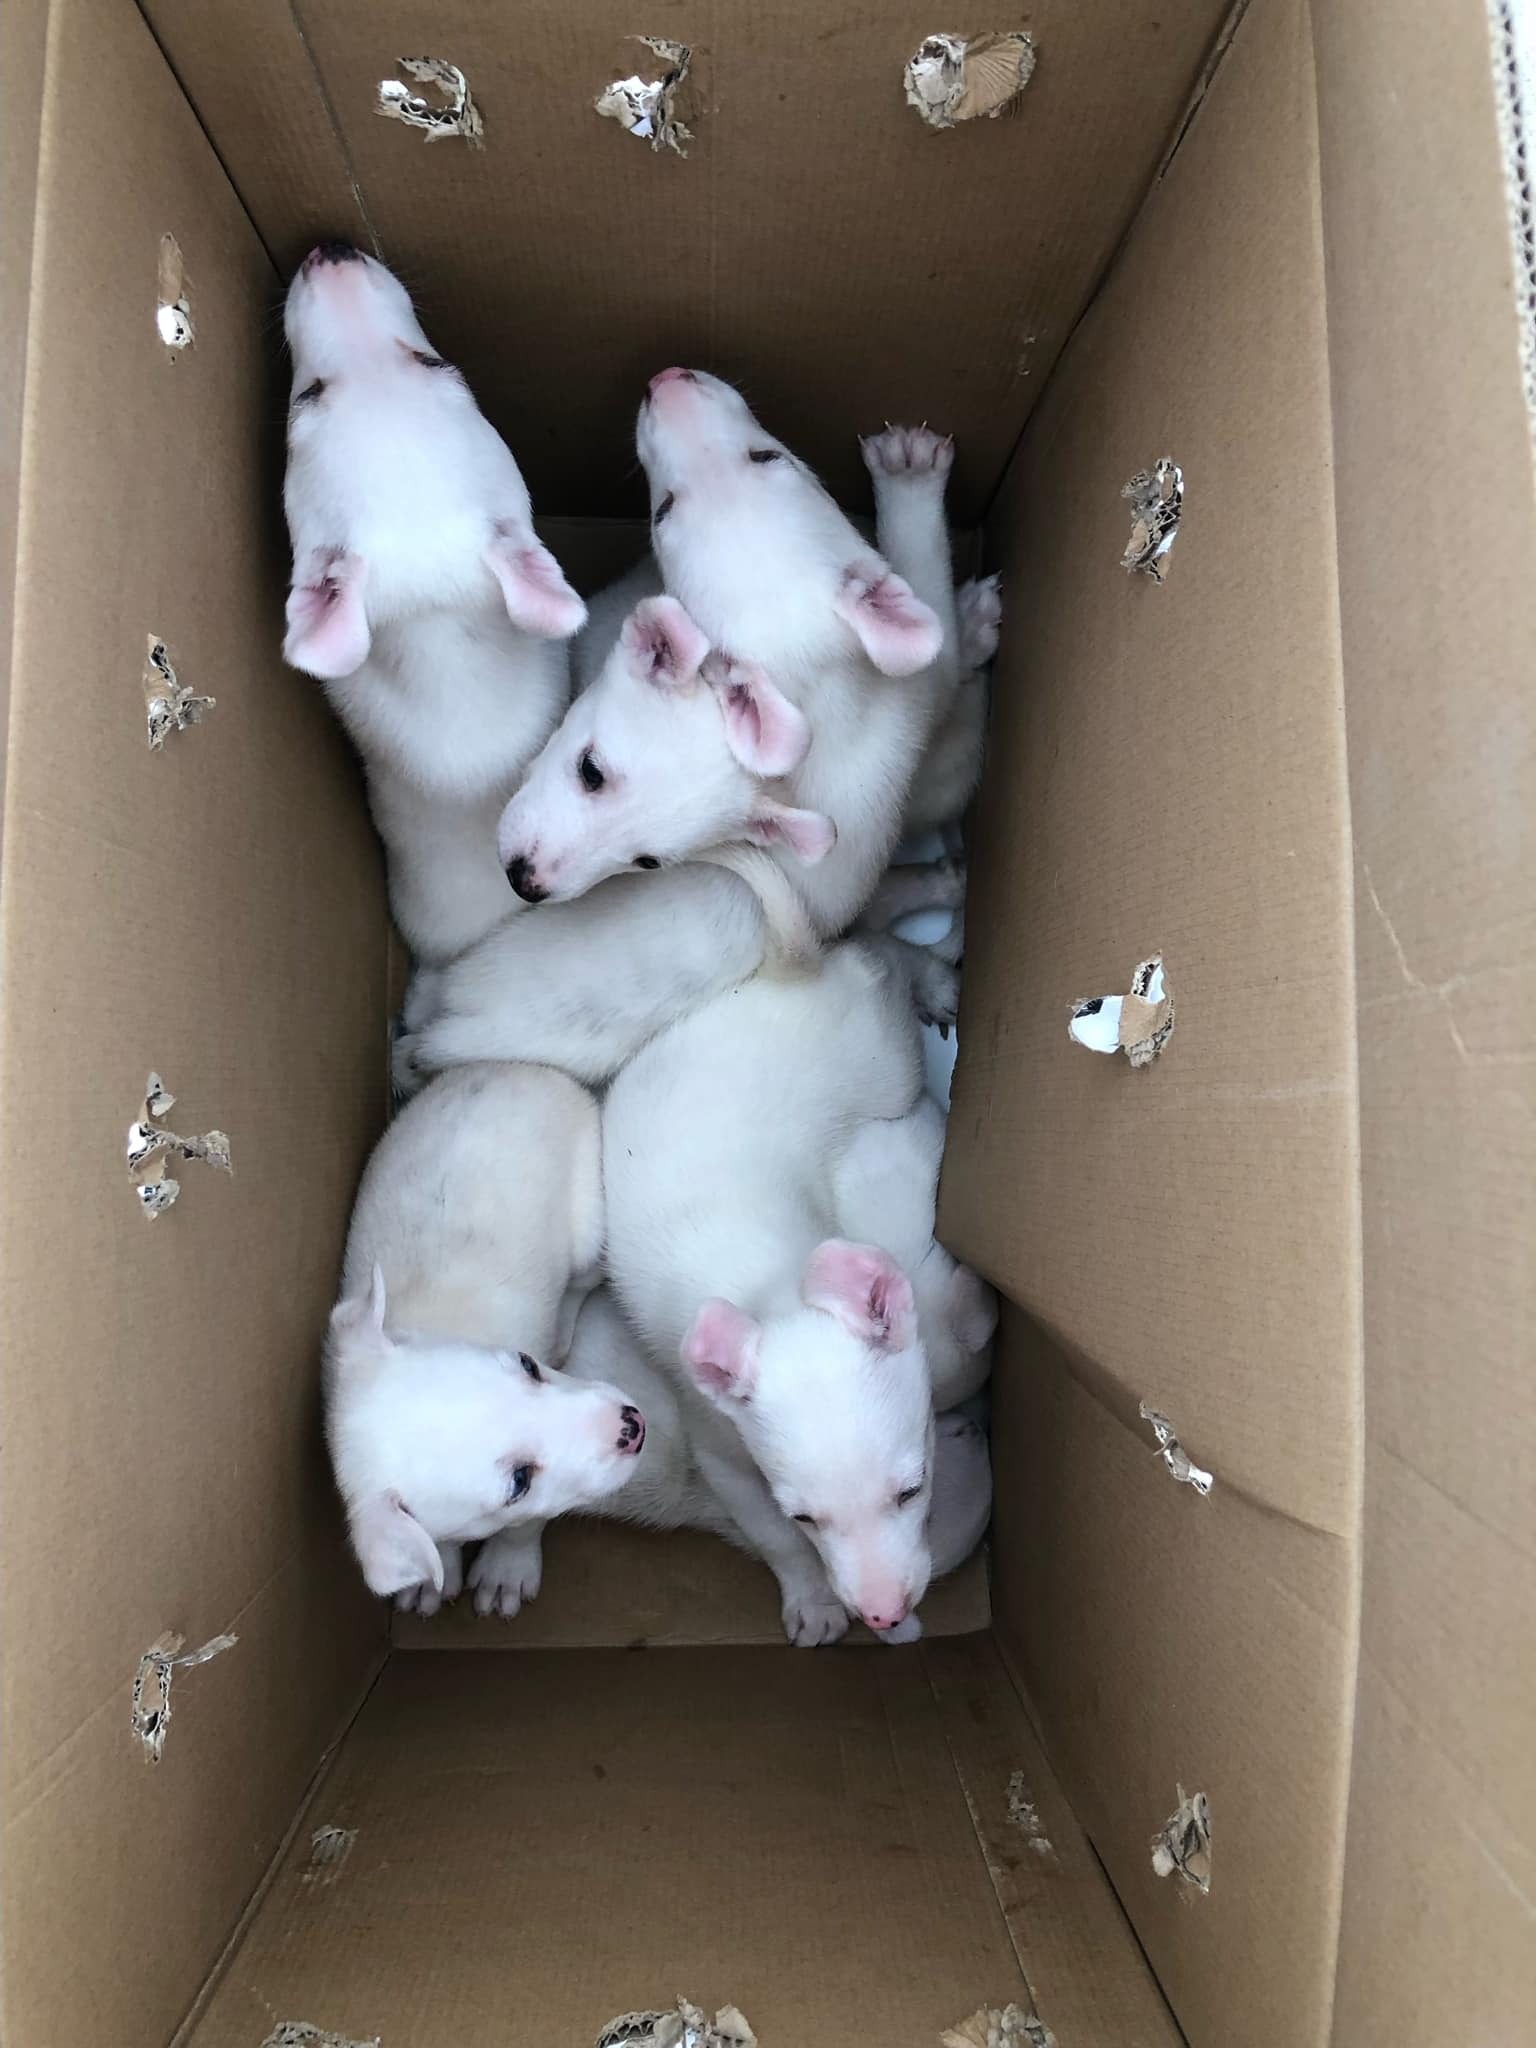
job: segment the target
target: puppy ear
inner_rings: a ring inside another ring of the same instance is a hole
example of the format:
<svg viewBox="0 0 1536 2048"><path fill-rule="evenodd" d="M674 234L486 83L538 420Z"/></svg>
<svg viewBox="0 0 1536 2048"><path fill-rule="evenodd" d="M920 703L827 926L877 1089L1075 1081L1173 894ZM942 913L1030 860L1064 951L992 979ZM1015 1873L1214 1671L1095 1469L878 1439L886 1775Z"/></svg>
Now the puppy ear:
<svg viewBox="0 0 1536 2048"><path fill-rule="evenodd" d="M385 1342L386 1295L384 1274L381 1265L375 1262L372 1268L368 1295L344 1298L336 1304L331 1313L330 1324L332 1335L336 1338L372 1337Z"/></svg>
<svg viewBox="0 0 1536 2048"><path fill-rule="evenodd" d="M413 1586L429 1582L440 1594L445 1580L440 1552L422 1525L411 1515L398 1494L389 1491L359 1505L348 1518L352 1542L370 1591L385 1598Z"/></svg>
<svg viewBox="0 0 1536 2048"><path fill-rule="evenodd" d="M750 1400L756 1384L761 1330L757 1322L727 1300L716 1298L706 1301L698 1311L681 1345L681 1360L701 1390L721 1407Z"/></svg>
<svg viewBox="0 0 1536 2048"><path fill-rule="evenodd" d="M500 586L509 618L515 626L536 637L554 640L568 639L586 622L586 606L568 582L551 552L534 538L530 531L507 524L500 525L482 558Z"/></svg>
<svg viewBox="0 0 1536 2048"><path fill-rule="evenodd" d="M695 682L710 647L707 637L677 599L662 595L643 600L626 619L621 631L621 644L630 672L635 678L663 688L683 689Z"/></svg>
<svg viewBox="0 0 1536 2048"><path fill-rule="evenodd" d="M838 612L852 628L876 668L888 676L903 677L917 673L936 659L942 647L942 626L936 614L916 596L909 585L877 557L864 557L847 567L835 604Z"/></svg>
<svg viewBox="0 0 1536 2048"><path fill-rule="evenodd" d="M813 733L804 714L783 695L757 664L723 657L710 665L707 678L720 703L727 743L735 759L751 773L767 777L783 776L800 767L809 749Z"/></svg>
<svg viewBox="0 0 1536 2048"><path fill-rule="evenodd" d="M311 551L301 576L297 569L286 607L287 628L282 655L291 666L320 680L338 680L353 674L368 657L372 641L364 603L366 564L362 558L338 548Z"/></svg>
<svg viewBox="0 0 1536 2048"><path fill-rule="evenodd" d="M755 843L766 846L785 845L805 862L813 864L823 859L836 843L836 826L829 817L813 811L793 808L770 799L762 799L756 806L746 828L748 837Z"/></svg>
<svg viewBox="0 0 1536 2048"><path fill-rule="evenodd" d="M849 1332L880 1352L906 1351L916 1339L913 1287L891 1256L877 1248L829 1239L815 1249L803 1273L801 1293L806 1305L832 1313Z"/></svg>

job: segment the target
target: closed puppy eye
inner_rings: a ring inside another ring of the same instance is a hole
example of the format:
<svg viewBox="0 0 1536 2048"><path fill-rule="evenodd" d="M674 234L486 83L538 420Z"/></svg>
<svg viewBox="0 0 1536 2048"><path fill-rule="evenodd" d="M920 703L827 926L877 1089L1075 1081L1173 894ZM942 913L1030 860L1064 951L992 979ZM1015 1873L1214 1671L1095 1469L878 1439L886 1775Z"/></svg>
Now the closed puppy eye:
<svg viewBox="0 0 1536 2048"><path fill-rule="evenodd" d="M445 359L428 352L412 350L412 358L418 365L431 370L445 369L449 367Z"/></svg>
<svg viewBox="0 0 1536 2048"><path fill-rule="evenodd" d="M531 1464L520 1464L511 1470L505 1504L511 1505L525 1496L529 1491L536 1468Z"/></svg>
<svg viewBox="0 0 1536 2048"><path fill-rule="evenodd" d="M634 864L637 868L649 871L653 871L659 868L660 862L657 857L647 854L643 854L635 857Z"/></svg>
<svg viewBox="0 0 1536 2048"><path fill-rule="evenodd" d="M768 464L782 459L781 451L774 449L754 449L749 451L749 460L755 464Z"/></svg>
<svg viewBox="0 0 1536 2048"><path fill-rule="evenodd" d="M662 522L673 507L675 499L675 493L668 492L661 501L653 514L653 526L658 525Z"/></svg>
<svg viewBox="0 0 1536 2048"><path fill-rule="evenodd" d="M519 1353L519 1362L527 1375L534 1383L542 1383L543 1376L537 1362L529 1355L525 1353Z"/></svg>
<svg viewBox="0 0 1536 2048"><path fill-rule="evenodd" d="M311 384L294 396L293 404L299 405L315 401L321 396L326 387L324 378L316 378Z"/></svg>
<svg viewBox="0 0 1536 2048"><path fill-rule="evenodd" d="M895 1496L895 1505L900 1508L909 1504L919 1497L923 1489L922 1481L900 1491Z"/></svg>
<svg viewBox="0 0 1536 2048"><path fill-rule="evenodd" d="M810 1526L816 1526L817 1519L814 1515L807 1513L797 1513L792 1518L795 1522Z"/></svg>
<svg viewBox="0 0 1536 2048"><path fill-rule="evenodd" d="M604 787L606 778L603 771L596 761L593 751L589 748L582 753L577 764L579 777L585 789L589 792L595 793Z"/></svg>

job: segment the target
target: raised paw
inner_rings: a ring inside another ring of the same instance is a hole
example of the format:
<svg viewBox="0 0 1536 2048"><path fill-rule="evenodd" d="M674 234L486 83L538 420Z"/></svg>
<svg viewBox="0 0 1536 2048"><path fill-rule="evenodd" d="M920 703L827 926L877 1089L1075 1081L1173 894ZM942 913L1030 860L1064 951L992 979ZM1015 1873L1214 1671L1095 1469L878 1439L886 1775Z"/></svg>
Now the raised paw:
<svg viewBox="0 0 1536 2048"><path fill-rule="evenodd" d="M861 438L861 447L866 465L877 483L885 478L942 482L948 475L954 460L954 437L937 435L924 424L914 428L887 425L884 432Z"/></svg>
<svg viewBox="0 0 1536 2048"><path fill-rule="evenodd" d="M485 1541L468 1574L475 1611L481 1617L515 1618L524 1603L535 1598L540 1590L542 1571L541 1545L536 1531L531 1538L524 1532L506 1532Z"/></svg>
<svg viewBox="0 0 1536 2048"><path fill-rule="evenodd" d="M902 1621L891 1628L876 1631L881 1641L891 1645L909 1644L919 1640L923 1633L921 1621L916 1614L910 1614Z"/></svg>
<svg viewBox="0 0 1536 2048"><path fill-rule="evenodd" d="M828 1592L786 1598L782 1610L785 1633L795 1647L819 1647L836 1641L844 1635L849 1625L848 1611Z"/></svg>
<svg viewBox="0 0 1536 2048"><path fill-rule="evenodd" d="M998 577L994 575L981 579L974 579L963 584L956 593L960 667L964 673L978 669L991 661L998 647L1002 607Z"/></svg>
<svg viewBox="0 0 1536 2048"><path fill-rule="evenodd" d="M925 1025L935 1025L945 1032L956 1023L961 978L958 969L926 947L913 949L919 956L912 969L912 994L920 1020Z"/></svg>

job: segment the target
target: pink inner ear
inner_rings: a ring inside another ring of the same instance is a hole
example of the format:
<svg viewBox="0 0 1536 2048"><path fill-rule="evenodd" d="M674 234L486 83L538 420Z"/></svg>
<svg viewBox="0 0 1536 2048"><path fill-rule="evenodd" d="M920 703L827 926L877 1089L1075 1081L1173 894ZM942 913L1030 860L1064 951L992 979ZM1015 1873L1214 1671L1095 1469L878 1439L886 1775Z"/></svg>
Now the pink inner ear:
<svg viewBox="0 0 1536 2048"><path fill-rule="evenodd" d="M778 804L763 805L748 823L748 835L755 843L766 845L783 844L805 862L814 863L824 858L836 843L837 834L834 822L822 814Z"/></svg>
<svg viewBox="0 0 1536 2048"><path fill-rule="evenodd" d="M802 1297L808 1305L834 1313L846 1328L877 1350L893 1352L908 1349L915 1337L914 1297L910 1282L895 1261L878 1248L831 1239L817 1248L807 1265L802 1282Z"/></svg>
<svg viewBox="0 0 1536 2048"><path fill-rule="evenodd" d="M712 681L720 701L728 746L739 763L751 773L771 778L788 774L801 765L811 744L811 729L803 713L783 695L756 664L731 660Z"/></svg>
<svg viewBox="0 0 1536 2048"><path fill-rule="evenodd" d="M509 618L522 630L541 638L566 639L579 630L586 620L586 606L568 582L552 554L539 543L513 533L498 533L483 558L500 585Z"/></svg>
<svg viewBox="0 0 1536 2048"><path fill-rule="evenodd" d="M681 1358L703 1391L718 1399L748 1400L755 1384L759 1330L757 1323L732 1303L713 1298L702 1305L682 1342Z"/></svg>
<svg viewBox="0 0 1536 2048"><path fill-rule="evenodd" d="M882 673L895 677L913 675L936 659L943 645L942 625L933 610L917 598L907 582L874 558L854 564L846 571L836 602L838 611L853 628L871 661Z"/></svg>
<svg viewBox="0 0 1536 2048"><path fill-rule="evenodd" d="M633 675L661 687L679 687L693 682L710 648L707 638L678 600L665 596L643 600L624 622L621 638Z"/></svg>
<svg viewBox="0 0 1536 2048"><path fill-rule="evenodd" d="M337 547L311 555L302 581L297 581L290 590L286 610L288 628L283 645L283 658L296 668L321 680L339 680L354 673L368 657L371 641L363 597L366 569L363 560Z"/></svg>

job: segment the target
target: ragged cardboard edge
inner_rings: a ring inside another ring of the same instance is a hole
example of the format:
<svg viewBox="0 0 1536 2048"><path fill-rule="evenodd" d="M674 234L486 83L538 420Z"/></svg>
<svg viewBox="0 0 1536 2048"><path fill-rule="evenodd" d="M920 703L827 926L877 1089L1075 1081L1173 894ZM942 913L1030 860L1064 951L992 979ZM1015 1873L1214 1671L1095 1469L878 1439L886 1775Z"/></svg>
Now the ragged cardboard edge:
<svg viewBox="0 0 1536 2048"><path fill-rule="evenodd" d="M1532 135L1529 96L1536 95L1536 22L1527 6L1519 9L1508 0L1487 0L1496 115L1504 164L1506 197L1511 239L1522 380L1533 465L1536 461L1536 194L1531 166L1536 150L1536 135Z"/></svg>
<svg viewBox="0 0 1536 2048"><path fill-rule="evenodd" d="M148 743L151 751L160 751L171 734L184 731L199 723L217 705L215 697L194 694L189 687L179 682L164 641L151 633L147 638L147 651L143 674L147 719Z"/></svg>
<svg viewBox="0 0 1536 2048"><path fill-rule="evenodd" d="M1030 33L1017 30L964 38L941 32L927 36L905 65L903 79L906 100L934 130L950 129L963 122L979 118L995 119L1014 110L1035 69L1038 56Z"/></svg>
<svg viewBox="0 0 1536 2048"><path fill-rule="evenodd" d="M1168 556L1178 531L1183 506L1184 484L1182 468L1169 457L1160 458L1151 469L1136 473L1121 490L1121 497L1131 502L1133 517L1132 530L1120 563L1128 573L1141 572L1160 585L1165 580Z"/></svg>
<svg viewBox="0 0 1536 2048"><path fill-rule="evenodd" d="M360 2039L323 2029L306 2022L283 2021L278 2023L259 2048L381 2048L381 2037L375 2036Z"/></svg>
<svg viewBox="0 0 1536 2048"><path fill-rule="evenodd" d="M1045 1832L1036 1806L1029 1794L1024 1772L1017 1768L1010 1775L1007 1785L1007 1820L1009 1825L1022 1833L1033 1851L1042 1858L1054 1858L1053 1846Z"/></svg>
<svg viewBox="0 0 1536 2048"><path fill-rule="evenodd" d="M940 2048L1056 2048L1056 2037L1038 2016L1027 2013L1015 2003L1003 2008L983 2008L940 2036Z"/></svg>
<svg viewBox="0 0 1536 2048"><path fill-rule="evenodd" d="M1186 1794L1182 1785L1177 1785L1178 1806L1151 1841L1151 1861L1155 1874L1164 1878L1175 1874L1203 1895L1209 1893L1211 1882L1211 1834L1209 1801L1204 1793Z"/></svg>
<svg viewBox="0 0 1536 2048"><path fill-rule="evenodd" d="M329 1886L336 1881L357 1840L358 1830L327 1824L317 1828L311 1833L309 1865L301 1874L301 1882L307 1885Z"/></svg>
<svg viewBox="0 0 1536 2048"><path fill-rule="evenodd" d="M1140 1417L1151 1425L1159 1447L1158 1454L1175 1479L1191 1486L1202 1497L1210 1495L1214 1482L1212 1474L1194 1463L1184 1450L1168 1418L1143 1399L1139 1409Z"/></svg>
<svg viewBox="0 0 1536 2048"><path fill-rule="evenodd" d="M175 1204L180 1192L180 1182L169 1171L170 1160L201 1161L232 1175L230 1144L227 1134L215 1129L197 1137L185 1138L164 1127L159 1121L176 1101L157 1073L148 1075L142 1112L128 1127L126 1147L127 1168L134 1183L134 1193L146 1220L154 1220Z"/></svg>
<svg viewBox="0 0 1536 2048"><path fill-rule="evenodd" d="M422 94L414 93L398 79L383 79L378 86L377 113L422 131L428 140L462 137L471 147L483 147L483 122L462 69L447 61L430 57L397 59L397 68L422 84L436 87L444 103L436 104Z"/></svg>
<svg viewBox="0 0 1536 2048"><path fill-rule="evenodd" d="M633 75L612 81L592 102L598 115L617 120L628 132L649 143L653 153L667 148L682 157L689 155L684 145L694 139L692 130L684 121L679 103L691 68L692 52L688 45L668 39L641 35L630 38L648 48L669 67L659 79L649 80Z"/></svg>
<svg viewBox="0 0 1536 2048"><path fill-rule="evenodd" d="M602 2030L594 2048L757 2048L756 2037L747 2021L733 2005L719 2009L711 2023L700 2009L680 1996L674 2007L666 2011L638 2011L621 2015Z"/></svg>
<svg viewBox="0 0 1536 2048"><path fill-rule="evenodd" d="M194 344L194 332L183 255L175 236L167 231L160 240L157 270L157 331L172 359Z"/></svg>
<svg viewBox="0 0 1536 2048"><path fill-rule="evenodd" d="M1090 1050L1109 1055L1122 1050L1133 1068L1151 1065L1170 1040L1175 1024L1175 1001L1166 984L1163 957L1157 953L1137 964L1127 994L1076 1000L1069 1008L1069 1038Z"/></svg>
<svg viewBox="0 0 1536 2048"><path fill-rule="evenodd" d="M238 1638L232 1633L219 1634L194 1651L182 1652L183 1636L174 1633L161 1637L142 1657L132 1686L130 1727L150 1763L160 1762L172 1714L172 1678L175 1671L204 1664L236 1645Z"/></svg>

